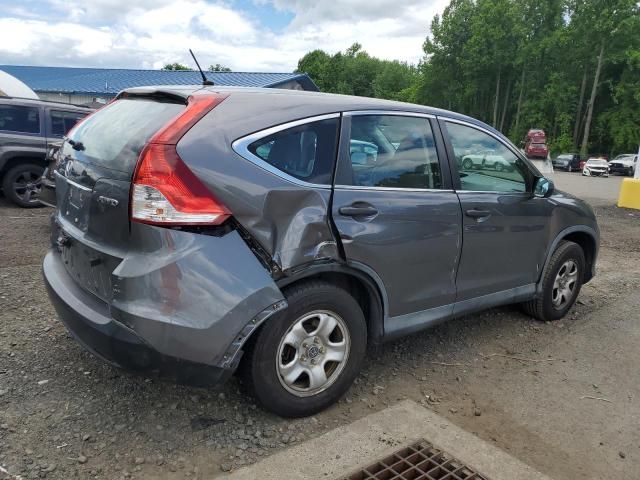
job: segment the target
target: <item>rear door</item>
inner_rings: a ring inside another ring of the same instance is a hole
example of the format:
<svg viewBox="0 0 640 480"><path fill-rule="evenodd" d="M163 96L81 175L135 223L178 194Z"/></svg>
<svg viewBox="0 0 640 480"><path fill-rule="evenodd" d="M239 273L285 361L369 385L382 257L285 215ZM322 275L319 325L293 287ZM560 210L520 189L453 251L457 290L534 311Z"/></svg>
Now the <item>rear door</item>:
<svg viewBox="0 0 640 480"><path fill-rule="evenodd" d="M459 197L463 216L463 246L456 281L459 302L519 287L531 286L535 283L547 250L552 206L546 199L534 198L532 194L534 175L528 164L494 134L477 126L450 119L441 119L442 130L445 135L450 158L490 149L501 159L501 163L476 165L471 168L451 162L454 184Z"/></svg>
<svg viewBox="0 0 640 480"><path fill-rule="evenodd" d="M455 299L455 273L461 245L461 212L457 197L451 188L448 166L443 162L444 150L437 126L430 116L396 112L348 112L344 116L332 207L332 217L339 234L347 261L356 266L374 272L383 284L388 298L388 317L398 317L444 306L447 314ZM396 325L400 330L406 326Z"/></svg>

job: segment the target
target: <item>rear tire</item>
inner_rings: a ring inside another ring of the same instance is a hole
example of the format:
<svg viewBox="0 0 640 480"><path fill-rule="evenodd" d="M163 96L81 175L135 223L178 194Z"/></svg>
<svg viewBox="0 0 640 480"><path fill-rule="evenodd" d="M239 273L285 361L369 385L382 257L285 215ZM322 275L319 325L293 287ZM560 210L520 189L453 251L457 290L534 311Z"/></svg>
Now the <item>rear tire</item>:
<svg viewBox="0 0 640 480"><path fill-rule="evenodd" d="M562 241L555 250L544 273L541 282L542 291L539 297L522 304L523 310L532 317L542 321L552 321L560 319L565 316L576 300L580 292L586 264L583 250L578 244L568 241Z"/></svg>
<svg viewBox="0 0 640 480"><path fill-rule="evenodd" d="M468 159L463 160L462 165L463 169L467 170L471 170L473 167L473 162L472 160L467 158Z"/></svg>
<svg viewBox="0 0 640 480"><path fill-rule="evenodd" d="M349 388L360 370L366 352L367 338L367 328L362 310L354 298L342 288L323 281L308 281L293 286L285 291L289 307L271 318L258 333L252 348L244 360L244 378L250 391L265 408L283 417L302 417L312 415L325 409L337 401ZM329 360L340 356L340 350L343 356L341 360Z"/></svg>
<svg viewBox="0 0 640 480"><path fill-rule="evenodd" d="M42 207L43 206L36 198L41 186L41 176L45 167L31 163L23 163L15 166L6 172L2 181L2 187L5 197L15 204L21 207L26 208Z"/></svg>

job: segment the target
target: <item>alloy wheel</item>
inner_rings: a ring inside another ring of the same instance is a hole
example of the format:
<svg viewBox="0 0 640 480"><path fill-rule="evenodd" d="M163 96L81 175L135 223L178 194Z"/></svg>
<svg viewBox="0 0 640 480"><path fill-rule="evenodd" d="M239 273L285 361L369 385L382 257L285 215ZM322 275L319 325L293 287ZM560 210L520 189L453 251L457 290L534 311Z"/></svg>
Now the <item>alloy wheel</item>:
<svg viewBox="0 0 640 480"><path fill-rule="evenodd" d="M23 201L27 203L32 203L37 202L36 198L41 189L41 177L39 173L34 171L25 171L16 178L13 184L13 188L16 195L18 197Z"/></svg>
<svg viewBox="0 0 640 480"><path fill-rule="evenodd" d="M568 303L572 301L575 294L577 284L579 268L577 262L572 259L565 261L559 270L554 281L552 293L552 301L554 306L558 311L565 307Z"/></svg>

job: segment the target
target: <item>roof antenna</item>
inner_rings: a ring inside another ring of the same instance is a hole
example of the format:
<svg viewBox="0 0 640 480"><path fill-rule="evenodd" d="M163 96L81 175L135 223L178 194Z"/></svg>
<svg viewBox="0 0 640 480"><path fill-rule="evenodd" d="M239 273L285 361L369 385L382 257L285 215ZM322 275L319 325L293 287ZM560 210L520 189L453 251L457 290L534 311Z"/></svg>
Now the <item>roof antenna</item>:
<svg viewBox="0 0 640 480"><path fill-rule="evenodd" d="M206 86L210 86L215 85L213 81L207 79L203 71L192 50L190 48L189 51L193 59L194 60L201 75L203 80L202 85Z"/></svg>

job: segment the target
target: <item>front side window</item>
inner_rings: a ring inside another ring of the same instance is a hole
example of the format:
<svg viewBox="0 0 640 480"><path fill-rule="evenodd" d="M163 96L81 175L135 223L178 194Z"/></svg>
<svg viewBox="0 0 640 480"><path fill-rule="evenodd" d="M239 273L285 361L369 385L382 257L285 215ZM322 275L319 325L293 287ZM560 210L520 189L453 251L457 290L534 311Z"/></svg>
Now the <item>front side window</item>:
<svg viewBox="0 0 640 480"><path fill-rule="evenodd" d="M286 174L309 183L330 185L337 148L338 117L309 123L277 132L251 143L248 148L251 153Z"/></svg>
<svg viewBox="0 0 640 480"><path fill-rule="evenodd" d="M419 117L408 117L397 115L363 115L352 117L349 149L352 185L370 187L435 189L442 188L442 177L431 126L428 119Z"/></svg>
<svg viewBox="0 0 640 480"><path fill-rule="evenodd" d="M38 107L33 107L14 105L0 105L0 130L23 133L36 134L40 134L40 113Z"/></svg>
<svg viewBox="0 0 640 480"><path fill-rule="evenodd" d="M528 167L508 148L494 137L475 128L450 122L446 122L447 131L453 148L458 168L462 190L473 191L508 192L527 192Z"/></svg>
<svg viewBox="0 0 640 480"><path fill-rule="evenodd" d="M78 121L84 117L85 115L73 112L51 111L51 122L52 126L51 135L56 136L64 136Z"/></svg>

